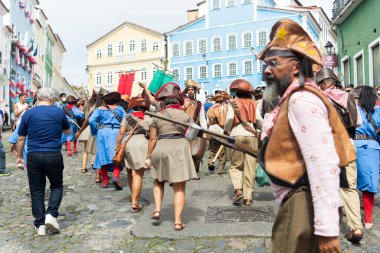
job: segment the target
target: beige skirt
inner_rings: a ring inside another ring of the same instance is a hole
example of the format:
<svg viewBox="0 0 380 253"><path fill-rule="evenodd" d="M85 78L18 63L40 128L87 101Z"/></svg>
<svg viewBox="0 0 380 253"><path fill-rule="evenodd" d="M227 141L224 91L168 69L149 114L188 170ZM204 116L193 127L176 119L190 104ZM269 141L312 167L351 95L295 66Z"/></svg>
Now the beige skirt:
<svg viewBox="0 0 380 253"><path fill-rule="evenodd" d="M90 126L87 126L80 135L78 139L80 141L88 141L91 137L91 135Z"/></svg>
<svg viewBox="0 0 380 253"><path fill-rule="evenodd" d="M131 139L127 142L126 146L124 163L126 168L136 170L138 170L142 168L146 168L145 163L148 147L148 141L143 134L136 134L131 137Z"/></svg>
<svg viewBox="0 0 380 253"><path fill-rule="evenodd" d="M152 164L151 175L153 179L156 179L161 182L165 181L171 183L175 183L187 181L192 179L197 178L197 176L191 154L190 144L184 137L179 139L164 139L158 140L155 148L152 154L151 159Z"/></svg>
<svg viewBox="0 0 380 253"><path fill-rule="evenodd" d="M87 126L84 130L80 135L78 139L81 142L86 142L87 140L87 144L86 149L87 153L95 154L96 152L96 136L92 136L91 133L90 126Z"/></svg>

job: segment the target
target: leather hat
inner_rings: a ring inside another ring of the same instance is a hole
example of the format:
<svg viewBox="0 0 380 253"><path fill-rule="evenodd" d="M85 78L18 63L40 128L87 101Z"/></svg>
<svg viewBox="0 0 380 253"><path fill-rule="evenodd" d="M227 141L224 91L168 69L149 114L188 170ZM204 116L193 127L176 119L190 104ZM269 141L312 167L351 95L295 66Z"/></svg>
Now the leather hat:
<svg viewBox="0 0 380 253"><path fill-rule="evenodd" d="M184 94L187 93L187 89L191 87L196 88L194 89L198 90L202 88L193 80L188 80L185 85L185 88L182 93Z"/></svg>
<svg viewBox="0 0 380 253"><path fill-rule="evenodd" d="M119 92L115 91L110 91L107 93L100 97L106 102L109 101L111 101L116 104L117 103L119 103L121 99L121 94Z"/></svg>
<svg viewBox="0 0 380 253"><path fill-rule="evenodd" d="M69 104L76 104L77 102L77 100L74 96L70 95L66 98L66 103Z"/></svg>
<svg viewBox="0 0 380 253"><path fill-rule="evenodd" d="M155 96L155 100L160 102L161 101L165 100L167 98L173 97L177 98L182 106L184 103L184 98L181 92L180 86L178 84L171 82L170 82L161 87L157 92Z"/></svg>
<svg viewBox="0 0 380 253"><path fill-rule="evenodd" d="M229 88L231 90L236 90L241 92L252 93L252 94L254 93L254 89L251 83L250 84L247 80L241 79L236 79L236 80L232 82Z"/></svg>
<svg viewBox="0 0 380 253"><path fill-rule="evenodd" d="M295 55L309 58L313 63L317 65L322 66L322 56L318 48L309 36L299 24L292 20L288 19L282 19L275 23L275 24L272 28L270 35L270 41L264 49L260 53L258 57L261 61L273 54L278 53L278 51L289 51L295 53ZM291 53L287 53L286 57L290 57ZM317 66L313 65L313 69L317 69ZM277 55L280 57L282 55Z"/></svg>
<svg viewBox="0 0 380 253"><path fill-rule="evenodd" d="M340 82L338 78L330 68L322 68L321 70L317 72L316 77L315 83L319 84L321 82L326 79L332 79L338 82Z"/></svg>
<svg viewBox="0 0 380 253"><path fill-rule="evenodd" d="M133 108L138 107L140 107L148 109L150 108L150 102L146 99L142 97L134 97L132 98L131 98L129 103L128 110L128 111Z"/></svg>
<svg viewBox="0 0 380 253"><path fill-rule="evenodd" d="M231 97L226 91L222 91L218 93L212 98L215 102L221 102L227 99L230 99Z"/></svg>
<svg viewBox="0 0 380 253"><path fill-rule="evenodd" d="M126 94L122 95L121 94L121 99L125 101L126 102L130 102L131 100L130 96Z"/></svg>

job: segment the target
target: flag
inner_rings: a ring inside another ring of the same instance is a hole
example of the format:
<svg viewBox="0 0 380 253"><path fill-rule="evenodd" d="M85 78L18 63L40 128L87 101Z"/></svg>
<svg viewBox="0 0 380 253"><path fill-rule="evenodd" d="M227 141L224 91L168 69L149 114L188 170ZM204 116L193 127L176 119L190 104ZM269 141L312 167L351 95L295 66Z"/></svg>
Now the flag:
<svg viewBox="0 0 380 253"><path fill-rule="evenodd" d="M38 45L34 51L33 56L34 57L36 57L38 54Z"/></svg>
<svg viewBox="0 0 380 253"><path fill-rule="evenodd" d="M171 75L165 74L165 72L161 70L157 70L150 84L148 89L154 94L165 84L169 82L172 82L174 78Z"/></svg>
<svg viewBox="0 0 380 253"><path fill-rule="evenodd" d="M27 48L27 52L28 54L33 51L34 51L34 39L35 38L31 39L29 44Z"/></svg>
<svg viewBox="0 0 380 253"><path fill-rule="evenodd" d="M16 50L15 61L16 65L20 65L20 60L19 49L16 45Z"/></svg>
<svg viewBox="0 0 380 253"><path fill-rule="evenodd" d="M118 92L122 95L128 94L127 95L131 96L132 87L134 79L135 73L136 72L129 72L126 74L122 74L120 77L118 88Z"/></svg>

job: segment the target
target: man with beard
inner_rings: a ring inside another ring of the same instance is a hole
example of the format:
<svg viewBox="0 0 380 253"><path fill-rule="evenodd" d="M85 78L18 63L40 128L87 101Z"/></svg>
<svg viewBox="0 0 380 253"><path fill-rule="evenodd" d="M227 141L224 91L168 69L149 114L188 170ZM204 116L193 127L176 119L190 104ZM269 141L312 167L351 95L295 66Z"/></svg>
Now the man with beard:
<svg viewBox="0 0 380 253"><path fill-rule="evenodd" d="M202 104L202 102L196 99L196 94L197 92L200 88L196 82L192 80L188 80L184 89L183 93L185 96L185 102L183 108L184 111L189 115L191 119L193 119L194 123L201 126L202 128L207 129L207 124L206 120L204 107ZM194 159L194 164L197 172L199 172L200 164L202 160L203 159Z"/></svg>
<svg viewBox="0 0 380 253"><path fill-rule="evenodd" d="M282 97L273 111L265 116L262 135L263 143L259 157L260 164L264 167L271 180L276 202L279 208L272 231L270 252L306 252L310 253L317 252L325 253L341 252L339 241L339 213L338 209L342 204L339 192L340 180L340 167L346 166L350 162L356 159L355 152L350 142L349 137L334 108L313 81L313 69L320 69L322 65L322 57L317 47L302 27L292 20L286 19L278 21L273 27L270 36L271 41L261 52L257 57L265 63L263 74L268 86L267 91L272 91L271 97Z"/></svg>
<svg viewBox="0 0 380 253"><path fill-rule="evenodd" d="M355 98L347 92L342 89L342 86L339 80L332 70L328 68L322 68L316 75L316 82L323 92L329 99L331 103L336 110L346 129L353 144L353 139L355 139L355 129L361 125L362 121L356 105ZM346 236L347 240L358 243L363 237L360 209L360 204L359 195L356 189L357 187L357 165L355 160L345 167L347 178L347 185L341 187L340 191L343 199L344 209L347 219L347 224L351 231Z"/></svg>

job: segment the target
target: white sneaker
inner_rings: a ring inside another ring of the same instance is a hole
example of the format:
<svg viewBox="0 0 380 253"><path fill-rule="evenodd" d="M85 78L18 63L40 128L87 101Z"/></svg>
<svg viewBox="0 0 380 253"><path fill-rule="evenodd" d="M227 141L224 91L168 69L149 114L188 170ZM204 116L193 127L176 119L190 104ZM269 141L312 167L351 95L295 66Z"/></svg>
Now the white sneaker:
<svg viewBox="0 0 380 253"><path fill-rule="evenodd" d="M373 226L375 224L371 223L365 223L365 228L366 230L370 230Z"/></svg>
<svg viewBox="0 0 380 253"><path fill-rule="evenodd" d="M50 230L55 233L60 232L60 228L58 223L56 219L57 218L55 218L50 214L46 214L45 221L46 228Z"/></svg>
<svg viewBox="0 0 380 253"><path fill-rule="evenodd" d="M45 236L46 234L46 229L45 225L40 225L39 228L36 228L35 226L35 230L39 236Z"/></svg>

